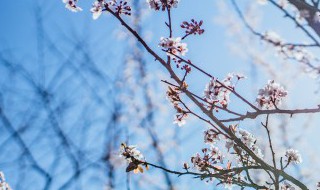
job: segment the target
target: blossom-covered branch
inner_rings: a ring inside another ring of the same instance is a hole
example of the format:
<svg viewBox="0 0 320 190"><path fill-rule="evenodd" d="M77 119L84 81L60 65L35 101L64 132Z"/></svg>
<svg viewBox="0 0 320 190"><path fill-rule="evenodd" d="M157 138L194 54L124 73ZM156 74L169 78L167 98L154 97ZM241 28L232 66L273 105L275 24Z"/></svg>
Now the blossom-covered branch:
<svg viewBox="0 0 320 190"><path fill-rule="evenodd" d="M13 190L9 187L11 186L7 183L3 172L0 171L0 189L3 190Z"/></svg>
<svg viewBox="0 0 320 190"><path fill-rule="evenodd" d="M291 163L298 164L302 162L302 158L298 151L292 149L288 149L285 154L286 160L285 164L280 160L281 167L278 166L271 138L271 134L268 125L268 120L271 114L286 114L311 113L320 112L320 107L315 109L293 110L283 110L279 108L283 99L287 97L288 93L281 85L271 79L266 86L259 91L256 100L256 104L252 103L235 90L238 81L246 77L240 74L228 74L225 79L219 80L195 64L190 60L184 58L188 50L187 45L183 40L188 36L192 34L201 34L205 31L201 28L203 21L196 22L193 18L190 23L186 21L182 23L181 28L186 30L186 35L182 37L173 37L173 26L171 20L171 10L178 6L179 1L175 0L148 0L147 2L151 9L158 11L167 11L168 15L168 23L166 23L169 30L169 36L160 38L159 46L167 57L167 61L154 51L132 27L122 17L122 15L131 15L131 9L126 1L116 1L118 0L109 1L99 0L94 3L92 10L94 19L98 18L102 11L106 11L115 17L141 44L150 55L164 67L176 84L170 83L164 80L163 81L169 85L167 92L167 96L176 111L175 122L180 126L184 125L189 113L208 124L212 127L204 132L204 142L208 147L202 148L201 153L196 153L190 160L194 169L200 173L189 172L190 167L186 162L184 165L185 172L179 172L167 169L163 167L148 163L141 153L135 146L121 145L121 154L128 162L127 172L133 171L136 173L144 171L143 167L148 170L149 165L177 175L192 175L198 178L210 181L214 179L220 180L219 184L224 184L226 188L232 188L233 184L242 187L252 187L258 189L286 188L290 182L301 189L307 189L306 185L286 172L285 170ZM259 146L258 139L250 132L237 125L231 125L227 126L224 122L239 121L249 118L253 119L260 115L267 115L266 123L262 125L267 130L269 144L272 155L272 165L265 159L263 151ZM203 97L189 91L189 87L186 81L192 68L194 68L201 73L209 77L209 82L205 88ZM230 97L233 93L239 100L256 111L245 114L239 114L229 109ZM261 185L250 177L252 170L259 170L269 176L272 182L267 181ZM238 118L224 119L219 119L215 111L223 110L231 114L239 116ZM277 46L286 47L281 43L268 35L264 35L263 39ZM181 97L186 96L190 102L197 106L200 112L193 111ZM181 68L184 72L183 77L180 77L178 72L172 66L171 61L175 62L177 68ZM226 155L232 156L236 163L226 160Z"/></svg>

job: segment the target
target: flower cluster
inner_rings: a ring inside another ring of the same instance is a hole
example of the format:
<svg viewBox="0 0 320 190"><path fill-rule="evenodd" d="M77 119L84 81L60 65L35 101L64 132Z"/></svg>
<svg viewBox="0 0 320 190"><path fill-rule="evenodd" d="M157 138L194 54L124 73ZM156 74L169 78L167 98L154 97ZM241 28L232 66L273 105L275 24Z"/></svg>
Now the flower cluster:
<svg viewBox="0 0 320 190"><path fill-rule="evenodd" d="M184 56L188 51L187 44L181 42L181 38L180 37L176 38L167 38L161 37L159 45L161 47L166 51L168 56L169 56L173 59L176 59L176 56Z"/></svg>
<svg viewBox="0 0 320 190"><path fill-rule="evenodd" d="M297 150L292 149L288 149L286 152L285 156L286 156L288 160L287 161L288 163L292 162L296 164L298 164L302 162L302 160L301 156Z"/></svg>
<svg viewBox="0 0 320 190"><path fill-rule="evenodd" d="M257 139L250 133L244 130L239 130L239 133L241 137L241 141L251 150L255 153L255 155L261 158L265 157L264 156L262 153L261 149L256 145L256 143Z"/></svg>
<svg viewBox="0 0 320 190"><path fill-rule="evenodd" d="M195 154L195 156L191 157L191 162L196 169L200 171L206 171L212 173L213 173L212 169L217 168L215 165L218 164L223 163L223 156L221 152L217 147L212 146L208 149L209 148L203 148L202 150L203 156L202 156L198 153Z"/></svg>
<svg viewBox="0 0 320 190"><path fill-rule="evenodd" d="M256 101L261 108L263 108L270 109L275 107L281 103L282 98L286 97L287 95L287 91L285 91L283 87L279 84L273 81L274 80L269 80L267 85L262 89L260 89Z"/></svg>
<svg viewBox="0 0 320 190"><path fill-rule="evenodd" d="M229 139L227 139L225 143L225 147L226 147L229 152L230 150L230 149L234 147L235 144L233 140Z"/></svg>
<svg viewBox="0 0 320 190"><path fill-rule="evenodd" d="M11 189L8 183L6 182L5 177L3 173L3 172L0 171L0 189L3 190L11 190Z"/></svg>
<svg viewBox="0 0 320 190"><path fill-rule="evenodd" d="M126 160L129 164L126 170L126 172L134 171L134 173L138 173L139 172L143 173L143 168L140 166L143 165L148 169L148 165L145 162L145 160L143 156L139 150L137 150L136 146L130 145L132 146L128 146L124 143L121 144L120 152L120 156L126 159Z"/></svg>
<svg viewBox="0 0 320 190"><path fill-rule="evenodd" d="M127 1L121 0L108 0L110 1L102 0L96 0L93 4L91 9L89 10L92 12L94 20L100 17L104 9L104 8L108 7L113 10L116 14L121 15L119 14L131 15L131 8L128 4ZM79 7L77 5L78 0L64 0L62 1L66 4L66 8L74 12L82 11L83 10Z"/></svg>
<svg viewBox="0 0 320 190"><path fill-rule="evenodd" d="M219 103L220 104L224 107L227 107L229 100L230 91L222 86L216 79L212 78L208 84L206 86L204 92L205 99L210 105L208 105L211 110L211 104L215 105L215 104Z"/></svg>
<svg viewBox="0 0 320 190"><path fill-rule="evenodd" d="M201 27L203 23L203 21L198 22L193 19L191 19L191 22L184 21L181 25L181 28L185 29L186 36L189 35L193 34L196 35L196 34L200 35L204 33L204 29L201 29Z"/></svg>
<svg viewBox="0 0 320 190"><path fill-rule="evenodd" d="M167 7L167 9L176 8L180 0L147 0L147 4L148 3L150 8L156 10L156 11L160 10L165 11L166 9Z"/></svg>
<svg viewBox="0 0 320 190"><path fill-rule="evenodd" d="M167 97L168 99L172 104L173 105L177 112L175 116L175 117L174 123L179 125L177 126L183 126L186 122L185 120L188 116L187 112L180 106L181 101L180 96L181 91L176 87L173 88L169 86L167 92Z"/></svg>
<svg viewBox="0 0 320 190"><path fill-rule="evenodd" d="M102 13L104 6L105 8L105 4L104 0L98 0L94 2L91 9L89 10L91 11L93 15L93 19L95 20L99 18Z"/></svg>
<svg viewBox="0 0 320 190"><path fill-rule="evenodd" d="M191 157L191 163L194 169L199 170L197 171L202 172L205 174L222 174L219 178L220 182L219 185L221 184L225 186L226 189L232 189L235 182L239 182L243 180L243 177L241 176L241 172L232 171L232 162L228 161L225 165L225 156L215 144L223 138L223 135L219 133L213 129L209 129L204 132L204 142L211 146L208 148L203 148L202 153L197 153ZM234 148L234 141L228 138L225 138L226 142L225 146L229 150L233 147L237 154L241 154L241 150L237 148ZM247 139L248 144L255 144L255 142L252 142L245 137L250 135L245 135L243 132L244 137L242 138ZM236 131L237 125L230 125L231 130ZM189 167L188 163L184 163L184 167L188 172ZM212 177L208 177L206 181L209 182L215 179ZM253 136L251 135L251 139L255 141ZM244 158L242 155L242 161L248 157ZM236 151L240 151L240 153Z"/></svg>
<svg viewBox="0 0 320 190"><path fill-rule="evenodd" d="M285 59L292 59L305 64L309 64L314 58L313 54L311 52L307 51L307 49L300 45L290 44L286 44L283 39L281 39L279 35L274 32L271 31L267 31L262 38L265 41L272 45L276 49L277 53L283 57Z"/></svg>
<svg viewBox="0 0 320 190"><path fill-rule="evenodd" d="M219 134L213 129L209 129L205 131L204 132L204 142L208 144L214 144L218 141L220 140Z"/></svg>
<svg viewBox="0 0 320 190"><path fill-rule="evenodd" d="M83 10L81 8L77 6L78 0L63 0L61 1L67 5L64 6L68 9L73 12L78 12Z"/></svg>
<svg viewBox="0 0 320 190"><path fill-rule="evenodd" d="M264 40L276 46L282 45L283 43L283 41L280 36L276 33L272 31L268 31L266 32L265 33L263 37L262 36L263 40Z"/></svg>
<svg viewBox="0 0 320 190"><path fill-rule="evenodd" d="M231 90L233 90L235 86L233 82L234 77L237 81L246 77L242 76L244 75L238 74L229 73L225 79L221 82L220 82L216 79L212 78L208 84L206 86L204 92L204 96L205 100L210 104L208 105L209 109L213 109L214 105L219 104L223 107L226 108L230 102L230 98Z"/></svg>
<svg viewBox="0 0 320 190"><path fill-rule="evenodd" d="M144 159L143 155L141 153L138 149L137 151L137 147L133 145L127 146L126 144L122 143L121 146L120 152L120 156L124 157L128 162L133 162L134 160L138 160L140 161Z"/></svg>
<svg viewBox="0 0 320 190"><path fill-rule="evenodd" d="M112 0L108 2L107 5L113 9L113 11L119 15L123 14L125 15L129 15L130 17L131 13L131 8L128 4L127 1L123 0L117 1L119 0Z"/></svg>

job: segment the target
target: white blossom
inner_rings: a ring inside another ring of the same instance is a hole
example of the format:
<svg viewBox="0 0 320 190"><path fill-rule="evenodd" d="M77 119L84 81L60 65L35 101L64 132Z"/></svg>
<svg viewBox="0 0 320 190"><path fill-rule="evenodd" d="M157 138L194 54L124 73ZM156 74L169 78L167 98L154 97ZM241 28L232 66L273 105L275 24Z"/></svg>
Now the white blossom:
<svg viewBox="0 0 320 190"><path fill-rule="evenodd" d="M78 0L63 0L61 1L67 5L64 6L68 9L73 12L78 12L83 10L79 7L77 5Z"/></svg>
<svg viewBox="0 0 320 190"><path fill-rule="evenodd" d="M208 84L206 86L204 92L204 96L207 102L211 104L213 104L220 103L223 107L227 107L230 101L230 98L229 98L231 91L226 88L223 87L216 79L212 78ZM210 104L209 106L211 107Z"/></svg>
<svg viewBox="0 0 320 190"><path fill-rule="evenodd" d="M316 59L312 53L302 46L289 44L284 41L278 34L272 31L268 31L264 34L263 39L264 41L273 46L273 48L278 52L276 53L285 59L293 59L299 62L306 64L310 64L311 61ZM315 14L315 20L319 19L318 18Z"/></svg>
<svg viewBox="0 0 320 190"><path fill-rule="evenodd" d="M298 164L302 162L302 160L301 156L297 150L292 149L288 149L286 152L285 156L288 158L288 162L292 162L296 164Z"/></svg>
<svg viewBox="0 0 320 190"><path fill-rule="evenodd" d="M124 157L128 162L131 162L135 160L139 160L140 161L144 159L144 157L140 151L139 151L135 145L132 145L128 146L124 144L122 144L120 150L120 157Z"/></svg>
<svg viewBox="0 0 320 190"><path fill-rule="evenodd" d="M231 92L235 87L235 85L238 81L246 78L243 74L237 73L229 73L221 82L214 78L211 78L210 82L206 85L204 92L204 97L207 102L208 102L208 106L210 109L214 105L219 104L223 107L227 107L230 102L230 96Z"/></svg>
<svg viewBox="0 0 320 190"><path fill-rule="evenodd" d="M150 8L156 10L162 10L164 11L168 6L169 10L171 8L177 8L177 6L180 0L169 0L165 1L161 0L147 0L147 4L148 3Z"/></svg>
<svg viewBox="0 0 320 190"><path fill-rule="evenodd" d="M221 152L218 147L212 146L209 148L209 154L212 160L213 159L217 160L221 162L222 162L223 156Z"/></svg>
<svg viewBox="0 0 320 190"><path fill-rule="evenodd" d="M281 38L276 32L272 31L267 31L266 33L265 31L264 38L264 39L274 44L281 44L283 40Z"/></svg>
<svg viewBox="0 0 320 190"><path fill-rule="evenodd" d="M225 143L225 147L226 147L228 151L232 148L233 148L234 144L235 144L233 140L229 139L227 139Z"/></svg>
<svg viewBox="0 0 320 190"><path fill-rule="evenodd" d="M6 181L5 178L4 173L0 171L0 190L11 190L10 186L9 185Z"/></svg>
<svg viewBox="0 0 320 190"><path fill-rule="evenodd" d="M163 48L168 53L166 54L172 58L174 58L177 56L184 56L188 51L187 44L181 42L181 38L180 37L176 38L167 38L161 37L160 40L159 46Z"/></svg>
<svg viewBox="0 0 320 190"><path fill-rule="evenodd" d="M287 91L285 91L283 87L279 84L274 82L273 80L269 80L267 85L262 89L260 89L257 97L256 101L261 108L265 108L268 109L273 108L281 103L282 98L286 97L287 95Z"/></svg>
<svg viewBox="0 0 320 190"><path fill-rule="evenodd" d="M261 150L257 145L253 145L251 149L252 149L256 156L260 157L258 158L263 158L264 156Z"/></svg>
<svg viewBox="0 0 320 190"><path fill-rule="evenodd" d="M95 1L93 4L91 9L89 10L91 11L93 15L92 15L94 20L98 19L101 15L102 14L102 10L104 5L104 1Z"/></svg>
<svg viewBox="0 0 320 190"><path fill-rule="evenodd" d="M203 148L202 150L203 156L202 156L198 153L192 157L191 158L191 162L193 165L193 167L200 171L209 170L215 167L217 163L223 163L223 159L224 157L218 147L211 146L208 150L208 148Z"/></svg>
<svg viewBox="0 0 320 190"><path fill-rule="evenodd" d="M247 131L240 129L239 133L241 136L241 141L249 148L254 152L254 154L260 158L263 158L264 156L261 150L256 144L257 139L252 134Z"/></svg>
<svg viewBox="0 0 320 190"><path fill-rule="evenodd" d="M172 123L177 124L181 127L181 126L185 125L186 121L185 120L188 116L187 112L183 110L183 108L179 105L181 102L179 94L181 93L179 89L180 88L173 88L169 86L166 95L167 93L167 98L171 103L173 105L177 112L174 118L174 122Z"/></svg>
<svg viewBox="0 0 320 190"><path fill-rule="evenodd" d="M186 120L184 119L187 117L181 117L183 118L176 116L175 117L175 118L173 122L173 124L176 124L180 127L184 126L186 124Z"/></svg>
<svg viewBox="0 0 320 190"><path fill-rule="evenodd" d="M237 77L238 80L242 79L246 79L247 77L242 73L233 73L232 75Z"/></svg>
<svg viewBox="0 0 320 190"><path fill-rule="evenodd" d="M240 129L239 133L241 136L241 141L247 145L245 146L251 147L255 144L256 138L250 133L244 130Z"/></svg>

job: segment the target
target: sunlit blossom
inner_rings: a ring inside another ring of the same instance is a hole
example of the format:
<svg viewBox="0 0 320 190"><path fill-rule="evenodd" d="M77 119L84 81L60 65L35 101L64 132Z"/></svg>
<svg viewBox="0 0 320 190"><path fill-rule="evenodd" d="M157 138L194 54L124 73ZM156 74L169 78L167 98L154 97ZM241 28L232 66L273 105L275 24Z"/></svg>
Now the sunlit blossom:
<svg viewBox="0 0 320 190"><path fill-rule="evenodd" d="M65 3L66 4L65 7L71 11L73 12L77 12L82 11L82 8L81 8L77 6L78 0L62 0L64 4Z"/></svg>
<svg viewBox="0 0 320 190"><path fill-rule="evenodd" d="M259 90L258 96L256 100L259 106L262 108L270 109L281 104L282 99L287 96L288 92L279 84L272 80L269 80L267 85L263 88Z"/></svg>
<svg viewBox="0 0 320 190"><path fill-rule="evenodd" d="M9 184L7 183L3 172L0 171L0 190L12 190Z"/></svg>
<svg viewBox="0 0 320 190"><path fill-rule="evenodd" d="M286 152L285 156L287 157L288 161L288 162L292 162L296 164L298 164L302 162L302 160L301 156L297 150L292 149L288 149Z"/></svg>
<svg viewBox="0 0 320 190"><path fill-rule="evenodd" d="M147 4L148 3L150 8L155 10L158 11L156 10L161 10L163 11L167 9L165 8L169 8L169 9L173 8L177 8L177 6L180 0L169 0L165 1L161 0L147 0Z"/></svg>
<svg viewBox="0 0 320 190"><path fill-rule="evenodd" d="M265 157L264 156L261 150L257 145L257 143L256 145L257 140L254 135L245 130L240 129L239 132L239 133L241 137L241 141L249 148L255 153L255 155L261 158Z"/></svg>
<svg viewBox="0 0 320 190"><path fill-rule="evenodd" d="M187 44L181 42L181 38L180 37L176 38L167 38L161 37L159 44L160 47L164 48L164 50L168 53L166 54L172 58L176 58L176 56L185 56L188 51Z"/></svg>
<svg viewBox="0 0 320 190"><path fill-rule="evenodd" d="M122 144L120 150L120 156L125 158L128 162L131 162L135 160L143 160L144 158L140 151L139 151L135 145L132 145L128 146L124 144Z"/></svg>
<svg viewBox="0 0 320 190"><path fill-rule="evenodd" d="M98 1L100 0L96 1L93 3L91 10L90 8L90 12L91 11L93 15L93 19L95 20L99 18L102 13L102 10L104 5L104 1Z"/></svg>

